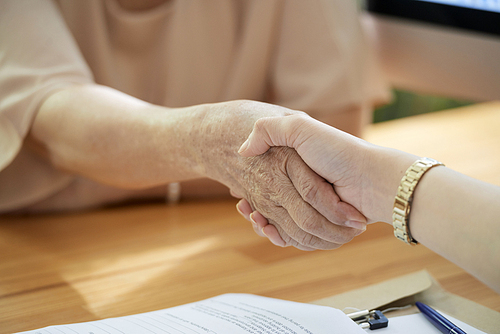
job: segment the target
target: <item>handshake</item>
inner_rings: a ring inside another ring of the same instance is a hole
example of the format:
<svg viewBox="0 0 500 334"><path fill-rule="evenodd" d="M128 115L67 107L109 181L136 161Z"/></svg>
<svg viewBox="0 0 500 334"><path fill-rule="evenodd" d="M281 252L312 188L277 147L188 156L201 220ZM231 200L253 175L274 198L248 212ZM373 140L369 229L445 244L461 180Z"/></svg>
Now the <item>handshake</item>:
<svg viewBox="0 0 500 334"><path fill-rule="evenodd" d="M260 118L255 123L252 131L239 150L239 155L251 159L257 157L270 158L277 155L284 175L290 180L278 185L277 192L267 197L273 205L264 206L237 192L232 191L234 196L242 198L236 208L247 220L251 221L256 232L260 235L266 236L275 244L281 246L293 246L305 250L337 248L363 232L368 224L376 222L394 223L396 237L408 243L420 243L463 268L500 293L500 225L497 220L500 215L500 187L471 178L446 167L433 159L423 159L402 151L374 145L322 123L304 114L294 114L284 116ZM285 179L267 171L258 171L266 174L270 184Z"/></svg>
<svg viewBox="0 0 500 334"><path fill-rule="evenodd" d="M420 158L408 153L372 144L320 122L301 112L255 101L239 100L177 108L169 108L149 104L107 87L96 85L76 85L56 92L43 101L29 134L45 153L45 166L54 172L61 170L75 175L75 181L62 190L55 189L40 207L49 209L60 204L58 198L71 199L71 205L84 208L94 203L105 203L110 186L114 195L127 196L140 189L161 189L163 195L164 184L207 178L217 181L230 189L233 196L243 199L236 205L241 214L250 221L258 234L267 236L274 244L308 250L337 248L363 232L368 224L376 222L392 223L395 198L403 190L412 195L406 199L402 231L427 247L462 267L496 290L500 292L500 187L474 179L445 167L434 168L424 173L416 173L410 168ZM77 185L95 185L96 196L81 198ZM408 175L412 182L406 182Z"/></svg>
<svg viewBox="0 0 500 334"><path fill-rule="evenodd" d="M241 199L237 205L239 213L251 222L256 233L267 238L277 246L294 246L302 250L335 249L365 231L367 224L378 221L391 222L392 206L402 172L417 158L412 155L378 147L320 122L304 114L261 118L255 122L253 130L239 150L239 154L244 157L262 156L279 162L274 170L261 169L253 172L266 175L263 179L269 184L277 183L275 192L266 194L267 202L255 202L232 189L232 195ZM251 168L262 168L258 164Z"/></svg>

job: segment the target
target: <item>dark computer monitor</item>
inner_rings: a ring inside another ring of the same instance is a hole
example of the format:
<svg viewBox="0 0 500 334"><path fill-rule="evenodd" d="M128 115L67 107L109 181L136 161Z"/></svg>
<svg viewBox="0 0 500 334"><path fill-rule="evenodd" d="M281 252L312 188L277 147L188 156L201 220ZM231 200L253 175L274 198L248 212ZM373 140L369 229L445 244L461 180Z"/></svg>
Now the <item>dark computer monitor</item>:
<svg viewBox="0 0 500 334"><path fill-rule="evenodd" d="M392 84L398 87L428 93L475 100L485 100L500 99L500 0L367 0L366 6L368 14L364 18L365 28L375 41L385 72Z"/></svg>

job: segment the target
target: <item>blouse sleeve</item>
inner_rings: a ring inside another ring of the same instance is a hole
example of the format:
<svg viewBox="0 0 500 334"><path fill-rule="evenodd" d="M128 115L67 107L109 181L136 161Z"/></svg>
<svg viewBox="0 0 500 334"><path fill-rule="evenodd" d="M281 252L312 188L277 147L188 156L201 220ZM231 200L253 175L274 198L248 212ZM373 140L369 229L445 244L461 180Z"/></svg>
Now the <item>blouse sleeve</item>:
<svg viewBox="0 0 500 334"><path fill-rule="evenodd" d="M302 110L330 111L354 104L371 105L387 101L390 97L388 87L382 77L367 39L362 29L356 2L343 0L316 0L312 1L290 0L285 2L271 81L273 102L290 108Z"/></svg>
<svg viewBox="0 0 500 334"><path fill-rule="evenodd" d="M1 0L0 5L0 171L4 170L20 152L24 139L27 135L34 118L41 103L51 92L69 85L93 82L92 75L71 35L66 27L56 4L50 0Z"/></svg>

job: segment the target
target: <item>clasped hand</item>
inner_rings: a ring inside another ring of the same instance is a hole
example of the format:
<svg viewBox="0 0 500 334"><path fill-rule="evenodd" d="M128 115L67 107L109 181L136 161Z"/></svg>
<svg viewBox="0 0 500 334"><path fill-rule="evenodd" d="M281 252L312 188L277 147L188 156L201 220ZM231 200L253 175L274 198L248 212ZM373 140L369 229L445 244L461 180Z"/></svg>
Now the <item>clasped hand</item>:
<svg viewBox="0 0 500 334"><path fill-rule="evenodd" d="M234 101L206 106L211 109L201 124L203 144L200 158L204 167L204 174L228 186L233 196L243 199L238 203L238 208L244 217L253 223L254 230L260 235L266 234L275 244L282 246L293 246L302 250L325 249L334 249L349 241L365 229L366 220L353 206L340 200L331 184L308 167L294 149L286 147L274 147L259 155L251 157L243 157L236 152L251 131L257 119L267 116L285 116L303 113L272 105L250 101Z"/></svg>

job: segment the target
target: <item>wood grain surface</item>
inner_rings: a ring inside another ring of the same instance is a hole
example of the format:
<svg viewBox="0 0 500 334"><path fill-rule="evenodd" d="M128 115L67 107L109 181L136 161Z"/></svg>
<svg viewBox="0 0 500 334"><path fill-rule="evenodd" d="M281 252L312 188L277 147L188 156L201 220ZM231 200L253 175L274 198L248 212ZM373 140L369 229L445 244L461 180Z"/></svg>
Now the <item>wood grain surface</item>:
<svg viewBox="0 0 500 334"><path fill-rule="evenodd" d="M423 269L427 270L449 291L496 310L500 312L500 296L458 267L422 246L410 247L394 238L391 226L381 223L370 225L366 232L338 250L305 252L290 248L280 248L255 235L250 225L235 210L236 200L188 201L174 206L157 203L129 205L81 213L28 216L0 216L0 333L9 333L58 324L79 322L156 310L231 292L250 293L302 302L308 302ZM372 142L401 149L443 161L450 167L479 179L500 185L500 103L490 103L372 125L365 137Z"/></svg>

